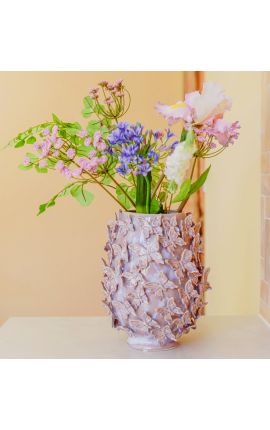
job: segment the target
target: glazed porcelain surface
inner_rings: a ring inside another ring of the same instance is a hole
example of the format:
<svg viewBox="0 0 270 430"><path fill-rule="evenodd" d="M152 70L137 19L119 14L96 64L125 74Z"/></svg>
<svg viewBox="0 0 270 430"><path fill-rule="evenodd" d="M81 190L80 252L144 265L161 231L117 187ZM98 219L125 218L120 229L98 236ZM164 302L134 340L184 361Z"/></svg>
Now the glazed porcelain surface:
<svg viewBox="0 0 270 430"><path fill-rule="evenodd" d="M144 350L153 349L169 349L178 345L177 340L183 334L196 327L196 320L203 314L205 305L205 292L209 287L207 279L209 269L204 268L202 264L202 246L200 232L200 224L194 224L191 214L174 213L153 215L124 212L120 212L108 226L108 241L105 247L108 258L104 265L104 278L103 287L105 295L104 302L111 314L113 327L125 330L128 334L128 344L135 348Z"/></svg>

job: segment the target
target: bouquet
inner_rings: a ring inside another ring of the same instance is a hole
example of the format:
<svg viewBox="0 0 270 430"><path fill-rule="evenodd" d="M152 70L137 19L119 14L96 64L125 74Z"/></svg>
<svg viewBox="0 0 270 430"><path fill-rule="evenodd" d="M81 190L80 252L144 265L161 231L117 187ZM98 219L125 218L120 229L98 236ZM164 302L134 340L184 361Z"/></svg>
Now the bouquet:
<svg viewBox="0 0 270 430"><path fill-rule="evenodd" d="M83 117L90 119L85 129L77 122L64 122L52 113L52 120L32 127L18 135L9 143L17 149L26 145L32 149L27 152L19 168L23 170L35 169L37 173L43 174L53 170L64 176L68 181L67 185L47 202L39 205L38 216L54 205L60 197L71 196L84 206L90 205L94 199L93 188L100 187L118 203L123 210L149 214L167 213L172 210L182 212L190 196L202 187L207 178L211 165L204 171L198 179L193 180L194 170L198 159L215 157L220 154L238 138L239 122L228 123L223 118L225 112L231 108L231 101L224 93L223 89L216 83L205 83L201 93L197 91L187 94L184 101L179 101L170 106L157 102L156 109L168 122L168 127L179 121L182 125L181 136L176 136L169 128L162 130L148 130L139 122L134 124L122 119L127 114L132 97L122 80L118 80L113 83L102 81L84 99Z"/></svg>

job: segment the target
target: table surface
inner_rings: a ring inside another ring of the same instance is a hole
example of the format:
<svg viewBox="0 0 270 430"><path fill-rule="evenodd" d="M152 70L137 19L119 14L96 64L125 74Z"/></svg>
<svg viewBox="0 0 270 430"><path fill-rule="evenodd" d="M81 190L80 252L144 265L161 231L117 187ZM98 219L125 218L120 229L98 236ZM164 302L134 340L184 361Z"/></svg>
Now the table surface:
<svg viewBox="0 0 270 430"><path fill-rule="evenodd" d="M111 328L110 318L106 317L18 317L10 318L0 329L0 358L74 358L131 359L150 359L225 358L270 358L270 327L258 316L205 316L198 321L197 328L181 338L179 342L179 348L167 351L143 352L132 349L126 342L127 335L123 332Z"/></svg>

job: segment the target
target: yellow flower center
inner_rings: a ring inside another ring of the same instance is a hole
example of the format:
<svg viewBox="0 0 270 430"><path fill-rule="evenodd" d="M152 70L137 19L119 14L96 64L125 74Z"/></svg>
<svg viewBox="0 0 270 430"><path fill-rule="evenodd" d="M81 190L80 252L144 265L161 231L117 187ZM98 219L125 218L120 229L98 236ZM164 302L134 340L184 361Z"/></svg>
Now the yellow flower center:
<svg viewBox="0 0 270 430"><path fill-rule="evenodd" d="M176 103L176 104L169 106L173 109L176 109L180 107L184 107L187 105L184 103Z"/></svg>

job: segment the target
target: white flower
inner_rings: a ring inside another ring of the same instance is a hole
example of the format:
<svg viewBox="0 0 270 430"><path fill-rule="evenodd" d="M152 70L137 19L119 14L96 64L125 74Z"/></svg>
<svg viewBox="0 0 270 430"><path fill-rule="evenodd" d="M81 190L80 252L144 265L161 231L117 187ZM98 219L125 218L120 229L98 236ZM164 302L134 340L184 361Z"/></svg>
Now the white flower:
<svg viewBox="0 0 270 430"><path fill-rule="evenodd" d="M192 109L194 121L197 123L200 123L214 116L219 115L223 115L225 111L231 109L231 99L225 96L224 89L218 84L213 82L204 83L201 95L198 91L191 93L187 94L185 100L188 106Z"/></svg>
<svg viewBox="0 0 270 430"><path fill-rule="evenodd" d="M231 109L231 99L225 96L224 90L219 84L211 82L204 83L202 92L197 91L186 94L184 102L180 101L176 102L175 104L170 106L159 103L156 106L157 111L163 115L168 121L169 125L182 120L189 123L201 123L210 118L218 115L222 117L225 111Z"/></svg>
<svg viewBox="0 0 270 430"><path fill-rule="evenodd" d="M167 157L165 171L165 175L169 181L174 181L180 186L184 179L186 173L190 165L190 162L196 149L196 145L194 143L188 143L185 141L179 143L175 148L172 154Z"/></svg>

